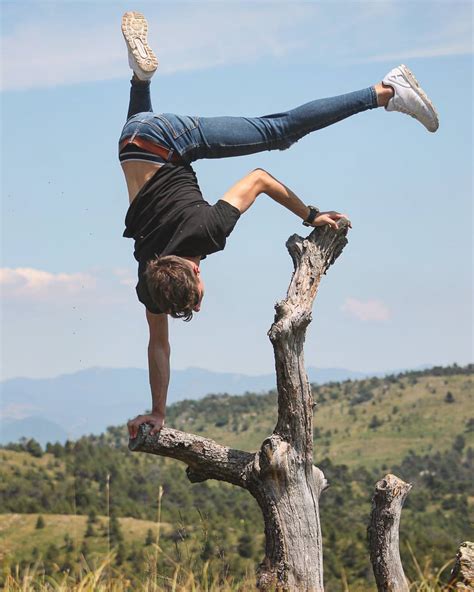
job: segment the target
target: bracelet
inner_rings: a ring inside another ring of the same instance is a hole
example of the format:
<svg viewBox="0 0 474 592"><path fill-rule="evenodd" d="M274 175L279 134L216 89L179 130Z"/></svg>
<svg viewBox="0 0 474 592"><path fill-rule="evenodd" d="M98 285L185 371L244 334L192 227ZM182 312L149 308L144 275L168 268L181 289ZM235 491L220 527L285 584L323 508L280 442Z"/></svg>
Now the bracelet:
<svg viewBox="0 0 474 592"><path fill-rule="evenodd" d="M320 212L320 210L316 207L312 205L308 205L310 212L306 219L301 223L305 226L312 226L312 224L315 219Z"/></svg>

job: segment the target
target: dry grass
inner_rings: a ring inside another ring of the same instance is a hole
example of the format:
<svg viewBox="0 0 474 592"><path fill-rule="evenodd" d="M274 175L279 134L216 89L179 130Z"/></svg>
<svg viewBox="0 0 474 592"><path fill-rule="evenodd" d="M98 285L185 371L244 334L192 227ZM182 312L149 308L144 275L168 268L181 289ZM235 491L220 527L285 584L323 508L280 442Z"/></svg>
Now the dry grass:
<svg viewBox="0 0 474 592"><path fill-rule="evenodd" d="M203 565L200 573L194 572L164 553L159 547L159 534L153 550L148 556L148 563L145 570L147 576L139 585L125 576L114 565L115 552L113 551L105 557L100 565L93 570L82 555L80 570L75 576L61 573L58 565L55 573L46 576L39 562L29 566L21 576L18 566L15 574L6 576L3 591L8 592L126 592L132 591L149 592L248 592L255 591L255 575L249 572L244 579L236 580L230 577L223 581L217 576L210 576L209 561ZM452 567L454 559L449 561L440 569L435 571L428 560L422 568L410 547L411 558L419 579L410 583L410 592L449 592L452 588L442 583L446 571ZM346 592L376 592L373 586L352 586L348 584L346 575L342 572L339 590ZM160 554L164 554L165 558L174 567L173 576L165 577L156 572L157 560Z"/></svg>
<svg viewBox="0 0 474 592"><path fill-rule="evenodd" d="M46 576L38 562L26 569L21 576L18 566L15 575L6 575L3 592L129 592L130 590L148 592L249 592L255 590L255 577L249 575L244 581L234 582L231 577L225 581L220 580L218 576L209 576L209 562L203 565L202 572L197 574L189 570L183 565L179 565L170 557L166 557L176 565L172 577L165 577L158 574L154 568L156 555L162 552L158 545L154 545L156 554L149 554L149 564L146 570L151 575L142 582L139 586L123 575L113 565L115 553L111 552L97 568L91 569L83 556L80 571L76 577L69 574L60 574L60 569L58 565L55 573Z"/></svg>

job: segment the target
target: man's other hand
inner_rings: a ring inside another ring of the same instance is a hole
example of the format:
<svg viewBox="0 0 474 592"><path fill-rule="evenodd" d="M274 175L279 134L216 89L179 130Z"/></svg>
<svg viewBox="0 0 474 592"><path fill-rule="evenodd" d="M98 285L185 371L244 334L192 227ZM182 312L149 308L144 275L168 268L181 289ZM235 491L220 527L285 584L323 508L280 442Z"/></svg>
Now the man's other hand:
<svg viewBox="0 0 474 592"><path fill-rule="evenodd" d="M134 439L137 437L138 431L139 426L145 423L150 424L152 428L149 435L154 435L160 431L164 424L165 416L160 414L146 414L144 415L139 415L133 419L129 420L127 424L128 429L130 438Z"/></svg>
<svg viewBox="0 0 474 592"><path fill-rule="evenodd" d="M345 218L348 222L348 227L352 228L351 222L346 214L342 214L334 211L329 211L325 212L320 212L316 217L311 225L316 227L328 224L333 228L337 230L338 226L338 220Z"/></svg>

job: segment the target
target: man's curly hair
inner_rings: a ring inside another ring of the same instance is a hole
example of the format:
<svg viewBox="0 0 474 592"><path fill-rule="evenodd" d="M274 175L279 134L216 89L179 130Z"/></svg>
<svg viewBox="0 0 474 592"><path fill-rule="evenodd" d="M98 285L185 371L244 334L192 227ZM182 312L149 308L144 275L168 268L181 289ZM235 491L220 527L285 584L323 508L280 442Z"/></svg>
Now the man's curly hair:
<svg viewBox="0 0 474 592"><path fill-rule="evenodd" d="M196 275L189 265L180 257L173 255L155 257L148 262L145 272L146 281L152 300L160 309L175 318L182 318L186 321L191 321L193 314L193 308L198 304L200 295Z"/></svg>

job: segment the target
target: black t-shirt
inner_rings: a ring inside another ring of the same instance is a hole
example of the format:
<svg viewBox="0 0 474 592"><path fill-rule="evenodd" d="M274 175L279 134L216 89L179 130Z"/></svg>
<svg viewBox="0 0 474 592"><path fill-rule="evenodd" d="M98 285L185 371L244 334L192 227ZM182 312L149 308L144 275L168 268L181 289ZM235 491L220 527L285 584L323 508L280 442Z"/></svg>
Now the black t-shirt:
<svg viewBox="0 0 474 592"><path fill-rule="evenodd" d="M157 314L161 312L150 296L144 274L148 261L158 255L201 256L201 260L207 255L224 249L228 237L240 216L238 208L222 200L211 206L202 196L195 173L191 166L171 163L161 166L157 171L145 184L131 203L126 215L124 237L135 239L134 257L139 262L137 292L138 298L150 312Z"/></svg>

